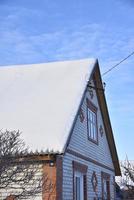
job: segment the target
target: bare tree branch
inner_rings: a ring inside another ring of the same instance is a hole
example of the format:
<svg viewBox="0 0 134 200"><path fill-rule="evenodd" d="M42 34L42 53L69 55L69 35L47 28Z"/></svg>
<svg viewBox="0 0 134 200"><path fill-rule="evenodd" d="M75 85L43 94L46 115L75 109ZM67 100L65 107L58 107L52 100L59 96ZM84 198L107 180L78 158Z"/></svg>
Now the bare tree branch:
<svg viewBox="0 0 134 200"><path fill-rule="evenodd" d="M134 164L128 160L128 159L127 157L125 161L121 163L122 175L120 182L120 186L121 185L124 187L122 188L124 199L134 199Z"/></svg>
<svg viewBox="0 0 134 200"><path fill-rule="evenodd" d="M43 192L49 192L51 193L53 186L46 173L42 177L42 163L38 162L38 160L32 160L27 147L26 149L24 141L20 138L21 133L18 131L7 131L7 130L4 132L0 131L0 193L5 193L5 197L2 199L6 199L9 194L13 195L14 198L15 196L15 200L20 199L27 199L30 197L34 197L37 195L41 194L43 188Z"/></svg>

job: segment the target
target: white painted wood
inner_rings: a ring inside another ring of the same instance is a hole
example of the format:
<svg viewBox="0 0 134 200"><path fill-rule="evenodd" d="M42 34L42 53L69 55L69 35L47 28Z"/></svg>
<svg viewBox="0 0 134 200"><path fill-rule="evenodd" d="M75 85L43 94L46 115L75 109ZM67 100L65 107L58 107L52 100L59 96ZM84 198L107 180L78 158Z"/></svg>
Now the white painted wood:
<svg viewBox="0 0 134 200"><path fill-rule="evenodd" d="M102 192L101 183L101 171L103 171L110 174L110 184L111 184L110 188L111 194L111 199L109 200L114 200L114 193L113 180L114 172L108 170L93 164L94 163L91 163L82 159L76 157L67 153L66 153L63 160L63 200L73 200L73 178L72 161L74 160L80 163L88 166L87 177L87 187L88 199L92 199L97 196L96 195L94 191L92 186L91 179L93 171L95 171L97 176L98 184L97 191L98 197L101 197Z"/></svg>
<svg viewBox="0 0 134 200"><path fill-rule="evenodd" d="M77 171L75 171L74 176L75 181L74 182L75 186L73 187L77 188L76 187L77 182L76 184L76 178L79 178L80 182L80 186L79 184L80 188L79 192L80 194L79 193L80 197L79 195L80 200L84 200L84 187L83 178L83 174L81 172ZM75 200L77 200L76 198Z"/></svg>
<svg viewBox="0 0 134 200"><path fill-rule="evenodd" d="M100 132L99 134L99 130L100 124L104 130L104 126L101 113L98 102L96 94L96 93L93 89L94 96L92 100L91 98L88 90L86 93L81 107L84 113L85 118L83 123L80 122L80 119L78 115L77 118L68 147L70 149L85 156L105 165L110 168L114 169L114 168L106 136L105 131L105 129L102 138ZM114 171L109 170L79 158L68 153L66 153L63 159L63 200L72 200L73 198L73 176L72 161L74 160L88 166L87 176L88 198L88 199L92 199L95 197L101 197L102 193L101 172L104 172L110 174L110 186L111 200L115 199L114 198L114 185L113 178L115 175ZM87 111L86 98L88 98L97 108L97 112L98 132L98 145L88 140L87 123ZM97 176L98 184L96 194L93 190L93 187L91 181L93 171L95 171Z"/></svg>
<svg viewBox="0 0 134 200"><path fill-rule="evenodd" d="M8 185L8 187L4 189L0 190L0 200L5 200L5 198L11 195L17 195L17 191L19 194L21 191L21 190L16 188L18 188L18 185L14 183L15 184L12 184ZM42 164L38 164L36 165L31 165L31 169L32 167L35 168L33 167L37 168L38 167L39 169L36 174L35 176L40 178L40 176L41 178L43 173L42 168ZM42 192L40 193L36 196L27 198L27 200L42 200ZM29 184L27 184L27 189L34 187L35 189L35 184L33 187L29 181ZM15 187L13 188L15 189L11 189L11 186ZM22 200L26 200L24 197ZM21 177L21 173L20 175L19 179Z"/></svg>

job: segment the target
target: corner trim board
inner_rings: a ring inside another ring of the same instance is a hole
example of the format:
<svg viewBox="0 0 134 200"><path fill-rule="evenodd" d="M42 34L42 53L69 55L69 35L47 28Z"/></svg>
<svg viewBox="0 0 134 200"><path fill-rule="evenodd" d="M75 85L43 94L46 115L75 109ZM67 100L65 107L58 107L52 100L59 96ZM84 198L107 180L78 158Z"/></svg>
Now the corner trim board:
<svg viewBox="0 0 134 200"><path fill-rule="evenodd" d="M57 156L56 163L56 200L60 200L58 199L62 200L63 196L62 198L62 191L63 187L62 189L63 185L63 160L62 156Z"/></svg>

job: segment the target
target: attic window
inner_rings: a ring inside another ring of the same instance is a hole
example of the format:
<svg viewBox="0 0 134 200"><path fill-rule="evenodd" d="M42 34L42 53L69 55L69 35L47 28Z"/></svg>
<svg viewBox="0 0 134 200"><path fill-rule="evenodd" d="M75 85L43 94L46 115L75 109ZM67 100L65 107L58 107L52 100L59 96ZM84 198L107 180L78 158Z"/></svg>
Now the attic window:
<svg viewBox="0 0 134 200"><path fill-rule="evenodd" d="M92 104L93 103L88 100L90 99L87 99L87 124L88 136L89 140L90 140L95 143L98 143L98 139L97 124L97 108Z"/></svg>

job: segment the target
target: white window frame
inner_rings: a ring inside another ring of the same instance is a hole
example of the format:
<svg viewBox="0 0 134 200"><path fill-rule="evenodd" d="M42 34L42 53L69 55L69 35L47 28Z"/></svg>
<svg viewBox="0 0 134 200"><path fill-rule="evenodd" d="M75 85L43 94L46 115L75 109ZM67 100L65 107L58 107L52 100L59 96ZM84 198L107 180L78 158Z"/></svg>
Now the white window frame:
<svg viewBox="0 0 134 200"><path fill-rule="evenodd" d="M88 128L88 135L89 139L90 139L96 142L98 141L97 125L97 113L92 110L88 107L87 114Z"/></svg>
<svg viewBox="0 0 134 200"><path fill-rule="evenodd" d="M104 199L110 200L111 199L110 196L110 186L111 188L110 183L110 174L104 173L106 172L101 172L102 186L102 199L106 200Z"/></svg>
<svg viewBox="0 0 134 200"><path fill-rule="evenodd" d="M75 171L74 176L75 191L75 200L84 200L84 177L83 179L84 176L82 175L84 174L78 171ZM80 181L80 183L79 188L80 190L77 194L77 184L76 186L77 182L76 184L77 177ZM77 195L78 194L81 196L77 197Z"/></svg>

